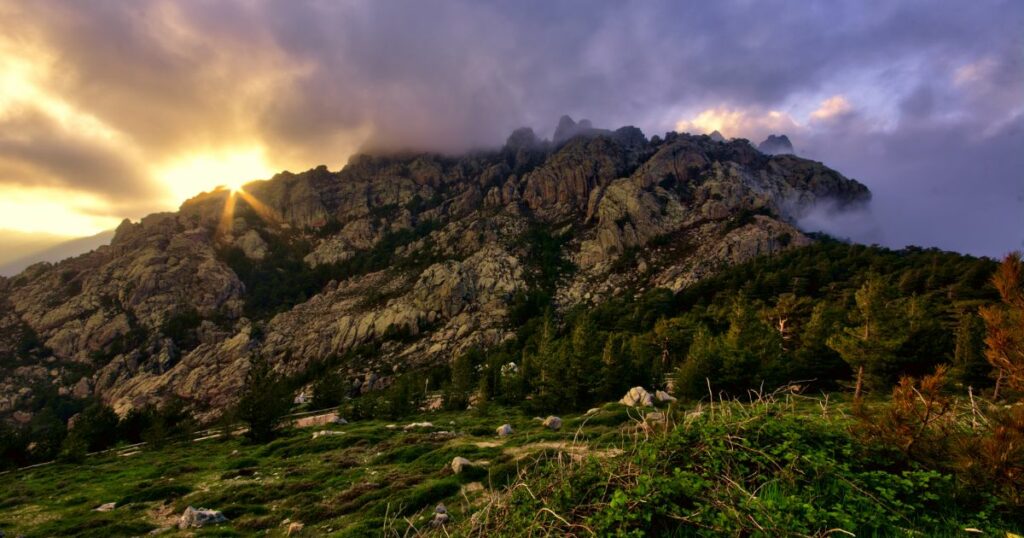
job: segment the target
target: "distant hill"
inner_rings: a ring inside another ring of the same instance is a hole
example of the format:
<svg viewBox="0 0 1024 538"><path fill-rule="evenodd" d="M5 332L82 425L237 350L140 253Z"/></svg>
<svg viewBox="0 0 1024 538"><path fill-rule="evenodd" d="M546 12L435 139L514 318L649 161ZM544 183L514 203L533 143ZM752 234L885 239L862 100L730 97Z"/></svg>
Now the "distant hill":
<svg viewBox="0 0 1024 538"><path fill-rule="evenodd" d="M39 262L46 262L55 263L94 250L99 247L110 243L114 236L114 230L108 230L92 236L72 239L68 239L63 237L40 234L21 234L4 232L1 237L4 247L4 253L0 260L0 276L13 276L19 273L29 266Z"/></svg>

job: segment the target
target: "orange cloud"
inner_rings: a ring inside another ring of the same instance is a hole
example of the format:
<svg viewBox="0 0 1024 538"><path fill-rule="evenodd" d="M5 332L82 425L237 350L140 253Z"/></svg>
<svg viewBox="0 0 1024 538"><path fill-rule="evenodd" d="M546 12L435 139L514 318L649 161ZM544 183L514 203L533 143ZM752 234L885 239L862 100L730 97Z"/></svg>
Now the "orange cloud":
<svg viewBox="0 0 1024 538"><path fill-rule="evenodd" d="M840 93L823 101L820 105L818 109L811 113L812 120L824 121L847 114L852 111L852 107L848 100Z"/></svg>
<svg viewBox="0 0 1024 538"><path fill-rule="evenodd" d="M707 134L717 130L727 137L744 137L755 141L773 133L791 133L800 129L799 124L787 113L775 110L765 111L720 106L703 110L695 116L689 119L684 118L677 121L675 127L677 131Z"/></svg>

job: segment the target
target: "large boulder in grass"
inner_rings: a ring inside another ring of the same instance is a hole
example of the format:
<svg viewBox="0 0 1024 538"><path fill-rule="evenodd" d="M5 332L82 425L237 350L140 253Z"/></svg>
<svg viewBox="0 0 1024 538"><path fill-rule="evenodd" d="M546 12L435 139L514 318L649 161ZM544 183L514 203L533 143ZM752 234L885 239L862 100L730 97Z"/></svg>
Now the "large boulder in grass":
<svg viewBox="0 0 1024 538"><path fill-rule="evenodd" d="M555 431L559 430L562 426L562 421L559 417L553 416L548 416L543 422L543 426L551 430Z"/></svg>
<svg viewBox="0 0 1024 538"><path fill-rule="evenodd" d="M496 432L499 437L506 437L512 434L513 430L510 424L504 424L497 428Z"/></svg>
<svg viewBox="0 0 1024 538"><path fill-rule="evenodd" d="M652 395L642 387L638 386L630 389L622 399L620 399L620 403L627 406L636 407L654 407L654 399Z"/></svg>
<svg viewBox="0 0 1024 538"><path fill-rule="evenodd" d="M227 518L219 511L205 508L195 508L189 505L180 517L178 525L179 529L197 528L212 524L226 522Z"/></svg>
<svg viewBox="0 0 1024 538"><path fill-rule="evenodd" d="M474 463L468 459L463 457L456 457L452 459L451 465L452 471L456 474L461 474L465 470L474 466Z"/></svg>

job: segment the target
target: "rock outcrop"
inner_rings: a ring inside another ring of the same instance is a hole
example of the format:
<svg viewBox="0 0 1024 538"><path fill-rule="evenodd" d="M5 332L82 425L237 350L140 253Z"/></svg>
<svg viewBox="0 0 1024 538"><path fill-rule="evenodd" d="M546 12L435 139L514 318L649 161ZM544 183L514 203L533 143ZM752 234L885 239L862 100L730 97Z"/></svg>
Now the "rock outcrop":
<svg viewBox="0 0 1024 538"><path fill-rule="evenodd" d="M180 397L202 418L212 418L233 401L257 352L284 373L297 373L328 358L346 357L340 368L353 395L385 388L397 372L450 360L466 349L493 347L516 335L509 321L510 305L536 289L540 263L532 242L549 237L571 267L554 285L555 308L564 309L654 287L679 290L731 264L805 245L812 241L795 226L801 217L821 202L840 209L868 201L868 189L817 162L755 149L746 141L669 133L649 140L634 126L610 131L564 117L551 142L542 141L529 129L516 130L503 148L456 157L429 154L357 155L339 172L322 167L249 183L241 195L220 189L191 198L175 213L160 213L120 224L110 245L56 264L40 263L0 285L0 419L26 421L49 389L67 399L101 398L120 412Z"/></svg>
<svg viewBox="0 0 1024 538"><path fill-rule="evenodd" d="M768 155L791 154L795 154L794 148L787 135L776 135L772 134L758 145L758 150Z"/></svg>

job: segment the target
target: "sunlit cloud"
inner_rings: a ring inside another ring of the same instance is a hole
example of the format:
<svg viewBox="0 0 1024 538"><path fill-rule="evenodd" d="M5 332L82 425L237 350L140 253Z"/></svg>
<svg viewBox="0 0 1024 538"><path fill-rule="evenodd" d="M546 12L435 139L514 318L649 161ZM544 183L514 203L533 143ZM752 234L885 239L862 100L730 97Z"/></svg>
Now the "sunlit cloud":
<svg viewBox="0 0 1024 538"><path fill-rule="evenodd" d="M16 230L24 232L47 233L58 235L75 235L82 236L91 235L114 228L121 219L111 215L111 211L106 201L99 197L86 193L70 193L63 189L40 187L29 188L0 185L0 229Z"/></svg>
<svg viewBox="0 0 1024 538"><path fill-rule="evenodd" d="M700 134L709 134L717 130L726 137L741 137L751 139L756 143L761 138L773 133L792 133L800 128L796 121L787 113L776 110L761 111L753 109L735 108L721 106L703 110L691 118L682 118L675 123L676 131Z"/></svg>
<svg viewBox="0 0 1024 538"><path fill-rule="evenodd" d="M839 117L849 113L854 109L844 95L835 95L823 101L817 109L811 113L811 118L815 120L824 121Z"/></svg>

